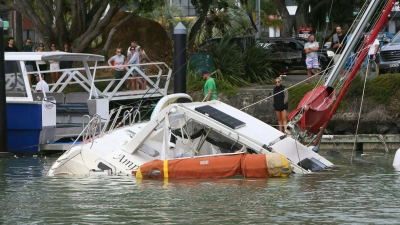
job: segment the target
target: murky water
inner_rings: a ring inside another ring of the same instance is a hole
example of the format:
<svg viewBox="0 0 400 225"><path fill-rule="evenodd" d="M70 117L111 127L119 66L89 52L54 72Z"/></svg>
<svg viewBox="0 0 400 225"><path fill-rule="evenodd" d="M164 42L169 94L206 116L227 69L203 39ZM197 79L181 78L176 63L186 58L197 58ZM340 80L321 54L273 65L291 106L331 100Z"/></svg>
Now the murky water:
<svg viewBox="0 0 400 225"><path fill-rule="evenodd" d="M400 173L390 166L394 155L370 154L363 159L375 162L375 165L359 164L355 163L351 166L349 158L330 158L337 166L334 171L310 175L295 175L285 179L220 179L196 180L144 181L139 183L132 177L45 177L46 173L55 157L24 157L5 159L0 159L0 224L149 224L323 224L329 223L338 224L399 224Z"/></svg>

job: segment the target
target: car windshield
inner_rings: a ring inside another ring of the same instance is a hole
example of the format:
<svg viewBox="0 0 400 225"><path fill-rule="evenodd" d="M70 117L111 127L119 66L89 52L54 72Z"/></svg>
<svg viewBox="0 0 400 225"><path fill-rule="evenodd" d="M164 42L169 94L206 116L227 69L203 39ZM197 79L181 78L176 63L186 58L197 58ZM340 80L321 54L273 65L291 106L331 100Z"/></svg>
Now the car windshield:
<svg viewBox="0 0 400 225"><path fill-rule="evenodd" d="M392 39L392 43L400 43L400 32L396 34Z"/></svg>

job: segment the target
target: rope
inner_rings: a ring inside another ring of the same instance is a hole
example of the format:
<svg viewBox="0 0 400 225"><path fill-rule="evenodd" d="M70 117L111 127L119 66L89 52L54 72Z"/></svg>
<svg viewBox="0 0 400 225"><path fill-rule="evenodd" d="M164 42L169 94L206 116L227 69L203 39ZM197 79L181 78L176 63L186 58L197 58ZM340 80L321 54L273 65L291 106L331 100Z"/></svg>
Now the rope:
<svg viewBox="0 0 400 225"><path fill-rule="evenodd" d="M281 91L273 95L271 95L254 103L240 109L242 111L248 108L260 103L268 100L274 96L283 92L285 92L283 91L285 90ZM308 77L307 79L299 82L286 88L288 90L307 81ZM314 78L312 77L319 75L321 72L318 73L310 77L310 78Z"/></svg>
<svg viewBox="0 0 400 225"><path fill-rule="evenodd" d="M358 134L359 125L361 116L362 109L364 98L366 83L368 76L367 77L368 71L368 67L365 76L363 88L362 96L361 100L359 113L358 118L356 129L355 137L357 137L354 140L352 152L350 161L351 163L352 164L354 152L355 151L355 147Z"/></svg>

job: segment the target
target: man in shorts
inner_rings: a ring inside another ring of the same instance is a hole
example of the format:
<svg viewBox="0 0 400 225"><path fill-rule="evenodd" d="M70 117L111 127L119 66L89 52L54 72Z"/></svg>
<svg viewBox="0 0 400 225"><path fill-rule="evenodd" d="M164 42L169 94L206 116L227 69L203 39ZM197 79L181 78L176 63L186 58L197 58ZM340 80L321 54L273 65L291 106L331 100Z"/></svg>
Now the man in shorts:
<svg viewBox="0 0 400 225"><path fill-rule="evenodd" d="M318 70L319 66L318 59L318 54L317 52L319 48L319 43L314 41L315 39L314 35L310 35L308 38L309 43L308 41L305 45L304 48L306 52L306 64L308 72L308 78L307 83L309 83L311 79L311 70L314 69L314 75L315 73L316 82L318 79Z"/></svg>

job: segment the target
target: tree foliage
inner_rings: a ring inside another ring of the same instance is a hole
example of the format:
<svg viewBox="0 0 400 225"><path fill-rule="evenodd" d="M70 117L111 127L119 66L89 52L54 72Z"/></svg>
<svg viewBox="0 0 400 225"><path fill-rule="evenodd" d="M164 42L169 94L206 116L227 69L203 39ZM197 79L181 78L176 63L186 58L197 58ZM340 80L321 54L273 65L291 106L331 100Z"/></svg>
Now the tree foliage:
<svg viewBox="0 0 400 225"><path fill-rule="evenodd" d="M60 45L65 42L69 42L73 52L83 52L90 44L104 29L110 22L113 17L120 8L126 4L134 2L134 7L141 11L150 11L155 4L160 4L163 0L141 0L137 1L127 0L38 0L34 1L20 0L15 0L11 1L7 1L5 5L0 5L0 11L12 9L21 13L32 22L43 41L46 46L50 46L51 42Z"/></svg>
<svg viewBox="0 0 400 225"><path fill-rule="evenodd" d="M353 13L358 8L366 2L363 0L298 0L296 1L298 8L295 17L291 17L287 9L284 1L278 0L273 0L282 19L284 24L282 35L285 36L292 36L293 29L296 33L299 27L304 26L311 26L315 29L322 30L326 30L326 26L325 17L327 13L330 19L330 23L328 29L332 35L334 33L330 30L336 25L346 26L354 20ZM308 9L311 8L311 11Z"/></svg>
<svg viewBox="0 0 400 225"><path fill-rule="evenodd" d="M196 36L201 29L202 25L205 20L206 17L209 12L215 12L217 11L228 7L228 1L226 0L191 0L192 5L193 5L198 13L198 18L192 27L190 32L189 35L189 40L188 49L192 49L194 45Z"/></svg>

